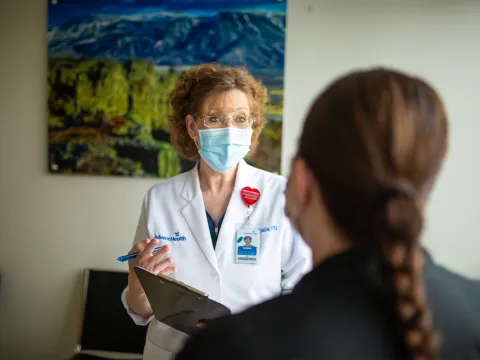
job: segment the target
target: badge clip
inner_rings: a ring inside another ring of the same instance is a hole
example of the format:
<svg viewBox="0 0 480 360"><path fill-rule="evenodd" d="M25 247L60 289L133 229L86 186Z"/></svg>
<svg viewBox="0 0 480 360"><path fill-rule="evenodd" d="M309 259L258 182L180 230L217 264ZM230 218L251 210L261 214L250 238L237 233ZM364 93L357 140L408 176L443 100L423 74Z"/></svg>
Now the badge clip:
<svg viewBox="0 0 480 360"><path fill-rule="evenodd" d="M243 200L247 207L246 216L247 221L249 220L252 212L251 206L253 205L259 200L260 196L260 192L258 189L249 187L244 187L241 191L241 196Z"/></svg>

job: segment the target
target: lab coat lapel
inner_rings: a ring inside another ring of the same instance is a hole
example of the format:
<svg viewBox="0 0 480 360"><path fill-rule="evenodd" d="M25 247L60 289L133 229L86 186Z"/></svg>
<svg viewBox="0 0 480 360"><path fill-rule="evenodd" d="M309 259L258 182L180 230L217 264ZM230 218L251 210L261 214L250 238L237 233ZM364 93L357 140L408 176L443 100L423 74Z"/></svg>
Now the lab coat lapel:
<svg viewBox="0 0 480 360"><path fill-rule="evenodd" d="M208 226L203 198L200 187L198 172L198 163L189 173L186 179L181 195L188 203L181 211L193 234L197 242L207 258L214 268L218 270L217 258L216 258L212 243L210 232Z"/></svg>
<svg viewBox="0 0 480 360"><path fill-rule="evenodd" d="M218 237L215 251L217 259L220 259L221 255L227 250L229 246L234 247L234 243L236 228L236 224L243 224L246 220L246 214L247 208L241 196L241 189L247 186L256 187L255 180L251 173L251 169L245 161L241 161L238 168L234 189L229 202L228 206Z"/></svg>

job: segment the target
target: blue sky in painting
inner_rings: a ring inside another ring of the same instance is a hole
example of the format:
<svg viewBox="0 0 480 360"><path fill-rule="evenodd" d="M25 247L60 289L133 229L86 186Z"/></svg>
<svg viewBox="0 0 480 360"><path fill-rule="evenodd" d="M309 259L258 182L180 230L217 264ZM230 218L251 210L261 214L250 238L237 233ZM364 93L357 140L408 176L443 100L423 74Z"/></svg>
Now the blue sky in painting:
<svg viewBox="0 0 480 360"><path fill-rule="evenodd" d="M58 0L57 5L49 4L48 9L48 23L49 27L61 25L63 23L68 22L78 17L94 14L125 14L148 13L164 11L169 12L186 12L194 14L214 14L219 11L224 10L245 9L281 12L286 13L286 0Z"/></svg>

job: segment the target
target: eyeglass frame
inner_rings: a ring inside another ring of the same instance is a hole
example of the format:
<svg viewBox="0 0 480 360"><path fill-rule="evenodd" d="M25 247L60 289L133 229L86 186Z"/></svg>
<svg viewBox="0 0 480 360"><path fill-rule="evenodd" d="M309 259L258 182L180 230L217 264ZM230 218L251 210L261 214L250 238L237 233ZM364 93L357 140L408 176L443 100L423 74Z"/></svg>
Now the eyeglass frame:
<svg viewBox="0 0 480 360"><path fill-rule="evenodd" d="M218 127L221 128L225 128L225 124L230 120L233 120L233 118L228 116L221 116L211 115L207 115L202 118L201 119L205 127L210 128L214 128L206 124L207 118L217 117L223 122L222 127ZM251 123L244 129L249 129L253 128L253 125L256 120L256 118L252 116L245 116ZM237 128L236 126L233 127Z"/></svg>

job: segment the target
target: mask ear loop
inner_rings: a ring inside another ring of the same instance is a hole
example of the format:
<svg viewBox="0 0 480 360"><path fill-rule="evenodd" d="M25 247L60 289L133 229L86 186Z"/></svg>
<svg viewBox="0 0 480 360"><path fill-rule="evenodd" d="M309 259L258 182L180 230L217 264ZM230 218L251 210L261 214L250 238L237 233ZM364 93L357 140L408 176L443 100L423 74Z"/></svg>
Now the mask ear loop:
<svg viewBox="0 0 480 360"><path fill-rule="evenodd" d="M196 144L197 150L200 150L200 147L198 143L197 142L197 136L194 136L190 138L194 141L195 146ZM190 115L192 119L194 125L197 132L198 134L199 132L199 131L195 121L192 115Z"/></svg>
<svg viewBox="0 0 480 360"><path fill-rule="evenodd" d="M195 136L191 139L193 140L195 145L196 145L198 151L199 149L200 151L200 147L198 143L197 142L197 137Z"/></svg>

